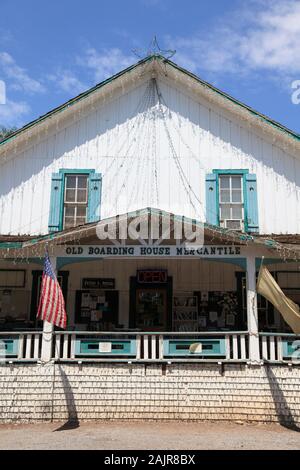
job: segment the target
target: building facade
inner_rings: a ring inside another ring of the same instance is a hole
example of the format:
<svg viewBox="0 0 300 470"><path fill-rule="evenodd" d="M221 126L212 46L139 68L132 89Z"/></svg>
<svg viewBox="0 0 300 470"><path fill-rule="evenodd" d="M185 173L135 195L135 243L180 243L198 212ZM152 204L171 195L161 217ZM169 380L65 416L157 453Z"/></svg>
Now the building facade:
<svg viewBox="0 0 300 470"><path fill-rule="evenodd" d="M299 244L300 212L300 144L298 135L234 99L163 57L153 54L29 124L0 143L0 334L3 360L2 377L3 397L2 420L85 418L161 418L216 419L283 420L296 423L299 402L297 340L274 307L256 292L256 276L263 259L285 293L296 302L300 302ZM44 257L47 248L65 297L68 319L67 331L51 330L36 319ZM86 408L84 404L88 399L90 376L94 377L94 400ZM36 384L28 395L24 392L28 381ZM19 390L14 402L9 404L10 394L15 392ZM234 387L232 378L236 375L240 387ZM123 382L125 399L118 394ZM25 381L16 378L21 370ZM137 382L138 398L132 389ZM289 388L294 396L284 396ZM211 389L212 401L206 389Z"/></svg>

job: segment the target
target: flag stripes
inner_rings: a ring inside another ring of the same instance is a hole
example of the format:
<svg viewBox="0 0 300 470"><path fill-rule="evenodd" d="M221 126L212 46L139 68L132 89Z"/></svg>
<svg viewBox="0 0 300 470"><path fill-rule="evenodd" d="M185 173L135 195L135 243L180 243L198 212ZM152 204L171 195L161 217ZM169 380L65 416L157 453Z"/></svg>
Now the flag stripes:
<svg viewBox="0 0 300 470"><path fill-rule="evenodd" d="M67 318L64 299L62 291L56 276L52 268L48 253L47 253L45 258L40 297L39 305L37 314L37 318L46 321L64 329L66 328Z"/></svg>

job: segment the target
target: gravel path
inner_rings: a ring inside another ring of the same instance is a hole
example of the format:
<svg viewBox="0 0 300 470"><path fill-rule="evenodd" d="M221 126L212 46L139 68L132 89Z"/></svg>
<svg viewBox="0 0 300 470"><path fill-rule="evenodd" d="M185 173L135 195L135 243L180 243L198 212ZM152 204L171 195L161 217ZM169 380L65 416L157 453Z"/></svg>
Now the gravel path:
<svg viewBox="0 0 300 470"><path fill-rule="evenodd" d="M99 423L82 423L79 427L66 430L62 423L19 425L0 425L0 449L102 449L106 450L121 449L163 449L168 450L195 449L300 449L300 432L289 430L276 424L268 425L243 425L228 423L190 423L184 422L156 423L151 422L143 423L137 422L133 423L123 422L103 422Z"/></svg>

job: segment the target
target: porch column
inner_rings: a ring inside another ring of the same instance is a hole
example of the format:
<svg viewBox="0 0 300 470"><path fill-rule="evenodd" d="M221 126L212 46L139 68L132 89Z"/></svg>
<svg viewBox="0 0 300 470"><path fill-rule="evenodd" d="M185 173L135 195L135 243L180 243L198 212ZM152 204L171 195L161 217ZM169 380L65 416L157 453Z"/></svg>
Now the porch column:
<svg viewBox="0 0 300 470"><path fill-rule="evenodd" d="M258 315L257 304L256 281L256 270L255 255L248 255L247 258L247 320L249 336L249 354L250 362L256 363L260 362L259 342L258 327Z"/></svg>
<svg viewBox="0 0 300 470"><path fill-rule="evenodd" d="M46 321L44 321L43 324L42 346L41 354L41 358L42 362L47 362L51 360L52 350L52 345L54 326L53 324ZM57 258L55 257L49 257L54 273L57 275Z"/></svg>

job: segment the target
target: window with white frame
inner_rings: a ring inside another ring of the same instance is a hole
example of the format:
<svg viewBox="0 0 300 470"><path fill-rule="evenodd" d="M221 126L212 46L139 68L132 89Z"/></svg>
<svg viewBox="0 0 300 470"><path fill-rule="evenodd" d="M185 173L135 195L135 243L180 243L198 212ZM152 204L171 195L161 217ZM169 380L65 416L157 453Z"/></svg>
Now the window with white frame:
<svg viewBox="0 0 300 470"><path fill-rule="evenodd" d="M220 225L225 228L237 230L244 230L244 205L243 182L243 175L229 175L219 175L219 213Z"/></svg>
<svg viewBox="0 0 300 470"><path fill-rule="evenodd" d="M88 175L82 174L65 174L64 197L64 205L63 228L65 229L85 224L87 221L88 197Z"/></svg>

